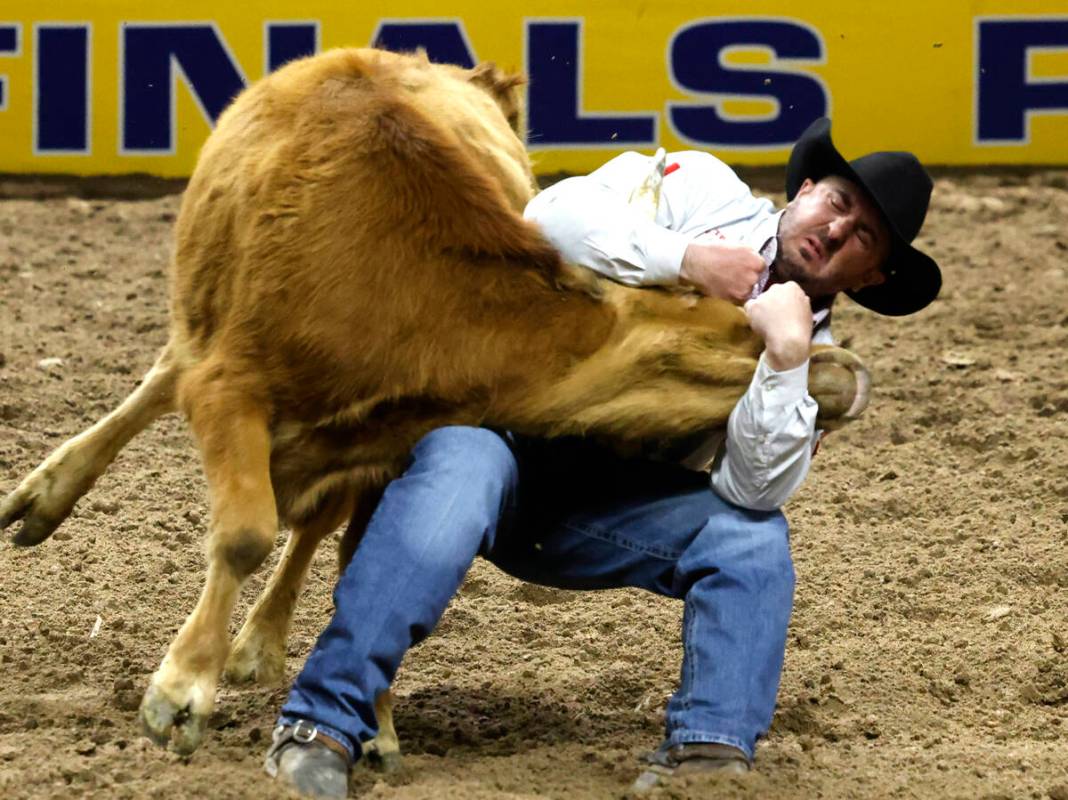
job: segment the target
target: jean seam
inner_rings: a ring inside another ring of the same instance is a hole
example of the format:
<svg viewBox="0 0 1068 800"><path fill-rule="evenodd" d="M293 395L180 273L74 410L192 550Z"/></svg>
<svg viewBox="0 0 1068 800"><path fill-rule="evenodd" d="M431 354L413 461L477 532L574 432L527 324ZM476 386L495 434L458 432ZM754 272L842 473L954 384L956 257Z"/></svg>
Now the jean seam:
<svg viewBox="0 0 1068 800"><path fill-rule="evenodd" d="M661 549L640 545L626 538L600 530L595 527L568 522L563 523L563 527L582 535L625 548L633 552L637 552L652 556L661 560L672 562L676 561L681 557L682 551L676 552L671 552Z"/></svg>
<svg viewBox="0 0 1068 800"><path fill-rule="evenodd" d="M686 611L690 611L688 615L688 623L684 632L685 649L688 657L684 660L688 667L687 684L690 689L684 699L684 709L689 712L692 708L692 689L696 682L697 662L697 653L693 645L695 635L694 631L697 615L692 606L692 599L687 595L684 605Z"/></svg>

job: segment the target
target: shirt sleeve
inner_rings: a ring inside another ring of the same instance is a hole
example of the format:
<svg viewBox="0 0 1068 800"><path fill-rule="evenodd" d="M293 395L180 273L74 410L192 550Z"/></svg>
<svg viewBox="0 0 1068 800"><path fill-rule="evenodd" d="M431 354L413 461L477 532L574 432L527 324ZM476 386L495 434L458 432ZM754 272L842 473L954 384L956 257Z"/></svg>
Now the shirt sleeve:
<svg viewBox="0 0 1068 800"><path fill-rule="evenodd" d="M711 479L712 489L724 499L736 505L754 510L769 511L781 507L803 482L808 472L817 435L815 424L818 407L807 391L809 361L793 369L779 372L772 369L762 354L748 390L732 411L728 422L726 442L713 465Z"/></svg>
<svg viewBox="0 0 1068 800"><path fill-rule="evenodd" d="M631 286L673 285L678 282L678 274L689 239L642 215L628 204L630 196L622 187L604 184L592 175L566 178L541 192L528 204L523 216L534 221L566 260L593 269L607 277ZM644 176L639 164L627 163L625 172L632 174L634 186L638 186Z"/></svg>
<svg viewBox="0 0 1068 800"><path fill-rule="evenodd" d="M589 180L588 176L565 179L537 195L526 207L525 216L537 223L547 237L566 260L588 267L616 281L633 286L673 285L678 282L683 255L689 242L685 236L661 226L632 208L627 201L612 190Z"/></svg>
<svg viewBox="0 0 1068 800"><path fill-rule="evenodd" d="M607 277L632 286L677 285L684 252L694 236L693 220L711 217L715 210L748 195L745 187L729 169L711 155L691 152L674 154L669 158L683 165L681 169L664 179L656 220L650 219L629 205L630 192L641 183L653 165L651 158L632 151L616 157L590 175L565 179L538 194L526 207L525 217L537 223L565 259L591 268Z"/></svg>

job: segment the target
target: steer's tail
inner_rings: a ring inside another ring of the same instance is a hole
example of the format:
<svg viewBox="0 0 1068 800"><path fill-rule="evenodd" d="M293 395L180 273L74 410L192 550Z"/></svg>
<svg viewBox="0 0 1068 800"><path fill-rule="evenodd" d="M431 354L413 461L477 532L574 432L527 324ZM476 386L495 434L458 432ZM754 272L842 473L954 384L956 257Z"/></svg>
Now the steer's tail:
<svg viewBox="0 0 1068 800"><path fill-rule="evenodd" d="M175 386L180 369L176 363L172 347L169 343L138 387L111 413L91 427L63 444L29 475L0 504L0 531L22 519L22 525L12 538L17 545L35 545L47 538L69 515L78 499L85 494L128 442L160 416L175 409Z"/></svg>

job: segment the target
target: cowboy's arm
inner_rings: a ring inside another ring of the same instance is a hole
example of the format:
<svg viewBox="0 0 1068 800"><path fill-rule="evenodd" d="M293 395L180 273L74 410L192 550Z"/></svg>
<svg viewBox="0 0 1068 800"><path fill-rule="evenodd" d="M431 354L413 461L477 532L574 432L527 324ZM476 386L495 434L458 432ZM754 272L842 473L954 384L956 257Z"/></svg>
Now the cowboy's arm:
<svg viewBox="0 0 1068 800"><path fill-rule="evenodd" d="M730 414L725 446L718 455L712 470L712 488L723 498L736 505L756 510L771 510L781 507L805 480L819 434L815 427L818 406L807 392L808 358L811 336L811 310L807 299L795 283L774 287L747 307L751 325L765 339L765 348L749 388ZM829 329L816 334L821 338L830 338Z"/></svg>
<svg viewBox="0 0 1068 800"><path fill-rule="evenodd" d="M663 181L656 219L651 219L628 203L630 194L651 169L651 158L634 152L622 154L589 175L566 179L539 193L526 207L525 216L539 224L543 231L566 259L591 268L607 277L632 286L675 285L680 281L680 272L698 220L711 218L727 205L752 200L745 185L722 163L706 153L674 153L671 158L682 167Z"/></svg>
<svg viewBox="0 0 1068 800"><path fill-rule="evenodd" d="M801 485L807 475L818 434L815 428L818 406L807 392L808 361L790 370L776 372L768 365L766 356L762 356L749 389L736 405L729 418L726 441L713 465L711 483L713 490L726 501L745 508L768 511L780 508Z"/></svg>

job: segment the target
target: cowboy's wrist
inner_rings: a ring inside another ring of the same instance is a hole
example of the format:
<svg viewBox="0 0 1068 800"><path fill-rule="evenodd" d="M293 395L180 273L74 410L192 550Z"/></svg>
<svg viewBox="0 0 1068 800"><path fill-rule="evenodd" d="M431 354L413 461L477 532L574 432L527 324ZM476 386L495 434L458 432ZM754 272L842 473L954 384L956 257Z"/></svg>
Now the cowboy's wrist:
<svg viewBox="0 0 1068 800"><path fill-rule="evenodd" d="M701 246L691 242L686 248L684 252L679 272L680 283L693 286L704 284L704 272L699 265L700 260L699 249Z"/></svg>
<svg viewBox="0 0 1068 800"><path fill-rule="evenodd" d="M769 366L776 371L780 372L796 368L803 364L809 358L810 344L807 338L796 336L786 336L784 337L769 337L765 342L765 357Z"/></svg>

